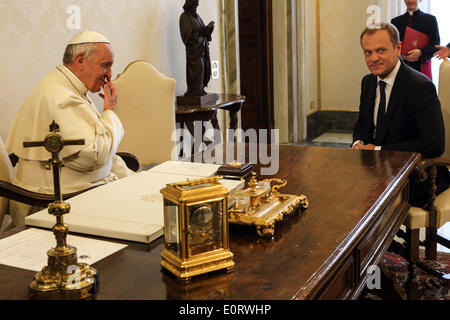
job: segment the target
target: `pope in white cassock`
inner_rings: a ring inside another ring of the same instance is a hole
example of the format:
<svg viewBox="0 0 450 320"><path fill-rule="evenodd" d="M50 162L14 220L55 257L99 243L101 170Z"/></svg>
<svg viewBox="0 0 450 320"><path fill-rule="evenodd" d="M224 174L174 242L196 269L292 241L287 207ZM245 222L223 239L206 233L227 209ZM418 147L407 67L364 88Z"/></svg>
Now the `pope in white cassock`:
<svg viewBox="0 0 450 320"><path fill-rule="evenodd" d="M60 126L60 133L64 139L85 139L85 146L66 146L59 155L64 161L64 166L61 170L61 189L63 193L68 193L116 180L132 174L120 157L115 154L124 134L123 126L115 112L117 96L111 78L111 68L113 64L114 54L109 41L101 34L88 31L76 35L67 46L64 54L63 65L60 65L37 84L25 101L18 113L5 145L6 149L19 157L14 184L31 191L43 193L53 193L53 179L52 172L44 168L51 155L43 148L23 148L23 141L42 141L49 132L49 126L53 120ZM25 216L33 210L28 206L14 202L11 208L13 221L16 226L24 225ZM90 98L86 94L88 90L93 93L98 92L103 88L104 110L101 115Z"/></svg>

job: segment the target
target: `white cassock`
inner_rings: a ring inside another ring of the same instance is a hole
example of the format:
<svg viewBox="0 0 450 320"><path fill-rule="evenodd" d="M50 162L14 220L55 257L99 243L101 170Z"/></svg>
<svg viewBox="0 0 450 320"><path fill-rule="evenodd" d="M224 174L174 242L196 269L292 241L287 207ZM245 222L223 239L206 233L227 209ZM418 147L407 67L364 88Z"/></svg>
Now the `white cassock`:
<svg viewBox="0 0 450 320"><path fill-rule="evenodd" d="M42 141L49 132L49 125L54 121L60 126L59 134L65 139L85 139L85 145L79 146L65 146L60 153L60 158L64 160L64 166L60 170L61 189L63 193L70 193L101 184L107 183L132 174L122 159L115 154L124 134L123 126L115 112L107 109L101 115L92 101L86 94L88 90L85 86L69 69L61 65L41 80L26 99L18 114L6 141L5 147L8 151L17 155L20 159L17 166L17 173L13 180L13 184L32 191L42 193L53 193L53 176L51 170L46 170L45 166L52 155L43 147L23 148L23 141ZM26 213L23 209L11 208L14 213L13 221L16 226L24 224L24 219L29 210L29 205Z"/></svg>

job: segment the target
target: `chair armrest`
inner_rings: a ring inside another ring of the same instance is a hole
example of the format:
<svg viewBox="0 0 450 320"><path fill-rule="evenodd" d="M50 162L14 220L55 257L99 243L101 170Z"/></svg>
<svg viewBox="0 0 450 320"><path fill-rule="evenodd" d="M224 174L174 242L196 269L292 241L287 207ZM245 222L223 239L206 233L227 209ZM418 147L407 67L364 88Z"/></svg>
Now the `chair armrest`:
<svg viewBox="0 0 450 320"><path fill-rule="evenodd" d="M55 201L55 198L53 194L48 194L36 193L22 188L12 184L4 181L0 181L0 196L23 203L39 207L47 207L51 203ZM92 189L98 187L96 186L90 188L75 192L62 195L64 201L66 200Z"/></svg>
<svg viewBox="0 0 450 320"><path fill-rule="evenodd" d="M137 172L139 169L140 165L138 160L136 156L130 153L124 152L117 152L116 154L122 158L129 169L135 172Z"/></svg>
<svg viewBox="0 0 450 320"><path fill-rule="evenodd" d="M436 158L428 158L422 159L416 167L413 173L414 179L418 182L422 182L427 181L428 185L427 187L428 195L428 199L427 203L423 209L435 211L434 202L436 198L437 185L436 187L437 166L450 166L450 159L446 158L438 157Z"/></svg>
<svg viewBox="0 0 450 320"><path fill-rule="evenodd" d="M422 182L428 179L428 174L427 170L432 167L441 166L450 166L450 159L448 158L444 158L438 157L436 158L426 158L422 159L416 167L414 172L416 180L419 182Z"/></svg>

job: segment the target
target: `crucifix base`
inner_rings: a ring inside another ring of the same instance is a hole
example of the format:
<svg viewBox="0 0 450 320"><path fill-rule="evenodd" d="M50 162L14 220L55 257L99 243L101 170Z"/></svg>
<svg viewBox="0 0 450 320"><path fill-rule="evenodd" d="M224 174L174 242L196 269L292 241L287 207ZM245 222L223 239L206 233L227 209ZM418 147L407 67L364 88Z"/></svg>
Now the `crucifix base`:
<svg viewBox="0 0 450 320"><path fill-rule="evenodd" d="M30 285L30 299L41 300L84 300L91 299L95 296L98 280L97 271L89 265L77 262L77 249L67 244L68 227L63 221L63 215L70 212L70 204L61 201L57 201L50 204L48 208L49 213L56 216L57 221L52 229L58 245L47 252L48 258L48 264L39 273L35 275L34 280Z"/></svg>
<svg viewBox="0 0 450 320"><path fill-rule="evenodd" d="M98 278L97 271L93 268L85 264L77 263L77 250L73 247L67 247L66 252L59 252L55 249L48 250L48 266L45 266L39 273L35 275L34 280L30 285L29 291L30 295L30 299L37 300L86 300L93 299L97 289Z"/></svg>

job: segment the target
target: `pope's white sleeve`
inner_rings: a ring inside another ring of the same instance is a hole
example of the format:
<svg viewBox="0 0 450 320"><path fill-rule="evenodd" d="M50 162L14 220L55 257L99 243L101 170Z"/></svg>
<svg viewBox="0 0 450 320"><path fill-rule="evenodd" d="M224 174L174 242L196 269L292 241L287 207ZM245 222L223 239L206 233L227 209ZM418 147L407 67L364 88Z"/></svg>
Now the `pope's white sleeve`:
<svg viewBox="0 0 450 320"><path fill-rule="evenodd" d="M64 159L64 163L67 167L77 171L87 171L94 170L104 165L110 161L115 154L124 134L123 127L117 115L112 110L105 110L100 118L100 128L95 128L95 135L93 142L74 155Z"/></svg>

